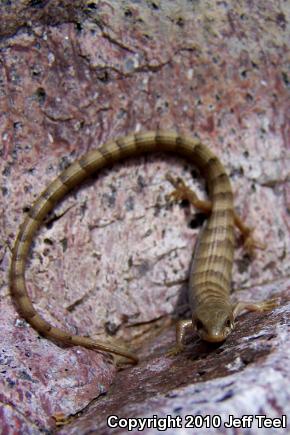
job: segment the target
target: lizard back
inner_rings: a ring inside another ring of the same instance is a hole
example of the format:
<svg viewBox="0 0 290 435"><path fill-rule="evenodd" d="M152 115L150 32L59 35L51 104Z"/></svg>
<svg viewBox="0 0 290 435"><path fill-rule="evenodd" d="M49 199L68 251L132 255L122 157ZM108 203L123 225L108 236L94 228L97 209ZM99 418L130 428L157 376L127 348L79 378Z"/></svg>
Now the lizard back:
<svg viewBox="0 0 290 435"><path fill-rule="evenodd" d="M19 230L13 249L10 276L10 283L11 293L21 315L29 322L31 326L44 336L66 344L83 346L90 349L105 351L125 356L133 361L139 360L135 355L120 347L72 334L51 325L39 315L33 306L27 291L25 280L25 267L31 244L35 234L46 216L61 199L71 190L91 175L106 166L126 158L149 152L159 151L173 153L183 156L200 169L207 182L213 206L211 214L199 242L192 268L190 283L190 298L193 310L201 304L205 304L217 297L220 303L228 303L229 289L233 259L233 201L229 179L221 162L210 150L197 139L193 139L173 132L157 130L151 132L134 134L109 142L97 149L89 152L62 172L41 194L32 206Z"/></svg>

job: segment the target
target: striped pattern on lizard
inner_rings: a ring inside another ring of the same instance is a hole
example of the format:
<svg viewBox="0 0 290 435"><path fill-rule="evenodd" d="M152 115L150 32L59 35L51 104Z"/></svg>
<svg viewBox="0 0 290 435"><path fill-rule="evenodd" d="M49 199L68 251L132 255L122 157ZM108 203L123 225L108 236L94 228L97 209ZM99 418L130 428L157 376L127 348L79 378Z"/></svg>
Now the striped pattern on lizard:
<svg viewBox="0 0 290 435"><path fill-rule="evenodd" d="M209 213L209 218L201 233L195 252L190 273L189 288L189 300L192 313L192 319L177 322L177 352L183 348L183 338L187 328L193 328L203 340L214 342L223 341L233 328L236 316L244 309L261 311L273 308L277 303L272 300L257 304L242 302L233 305L230 300L230 287L234 248L234 223L238 226L245 236L247 243L252 244L251 233L234 212L233 196L229 179L220 160L199 140L180 135L174 132L157 130L157 131L133 134L107 143L95 150L89 152L62 172L41 194L32 206L20 228L13 249L10 276L11 293L20 313L35 330L45 337L70 345L79 345L89 349L107 352L123 356L134 362L138 362L138 357L127 349L83 336L74 335L51 325L40 316L33 306L27 291L25 280L25 267L31 244L34 236L46 216L67 193L91 175L106 166L126 158L153 151L174 153L184 157L198 168L206 180L208 186L210 202L198 200L193 192L188 189L181 180L174 180L171 176L167 177L176 188L172 195L177 199L186 198L194 205Z"/></svg>

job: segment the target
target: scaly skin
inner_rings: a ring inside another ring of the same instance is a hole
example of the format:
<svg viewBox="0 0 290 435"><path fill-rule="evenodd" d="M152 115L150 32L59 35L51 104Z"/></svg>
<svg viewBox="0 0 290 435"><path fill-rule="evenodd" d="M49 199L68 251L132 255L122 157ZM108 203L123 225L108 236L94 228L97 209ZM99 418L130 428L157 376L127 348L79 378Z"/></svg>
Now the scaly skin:
<svg viewBox="0 0 290 435"><path fill-rule="evenodd" d="M62 198L71 190L92 174L109 164L114 163L124 158L148 152L158 151L169 152L181 155L198 167L207 181L211 202L211 213L198 244L190 275L189 297L192 311L192 321L191 325L195 326L202 338L209 341L219 341L224 338L232 328L234 317L240 311L231 305L229 298L234 246L234 220L233 197L229 180L223 166L215 155L198 140L165 131L155 131L151 132L134 134L108 143L96 150L91 151L62 172L42 193L35 202L21 226L13 249L10 279L11 285L11 292L20 313L39 333L48 338L71 345L78 345L95 350L104 351L123 356L134 362L138 361L137 356L123 348L84 337L71 334L58 328L52 326L39 315L34 308L27 292L25 280L25 267L30 247L34 236L45 217ZM178 346L182 347L182 333L178 338Z"/></svg>

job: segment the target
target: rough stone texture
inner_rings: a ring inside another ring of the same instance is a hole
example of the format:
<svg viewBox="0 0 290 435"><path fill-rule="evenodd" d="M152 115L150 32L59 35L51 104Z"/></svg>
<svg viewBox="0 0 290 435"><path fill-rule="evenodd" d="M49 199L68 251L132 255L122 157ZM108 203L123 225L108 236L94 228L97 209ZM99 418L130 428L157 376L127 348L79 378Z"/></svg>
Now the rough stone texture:
<svg viewBox="0 0 290 435"><path fill-rule="evenodd" d="M28 328L24 321L20 320L15 321L15 310L7 299L0 302L1 313L5 313L1 327L3 334L1 342L2 349L0 358L1 370L1 402L2 408L1 427L5 429L3 433L9 433L8 428L11 424L11 407L15 412L15 417L21 421L22 428L20 433L25 433L25 425L33 422L33 427L43 429L55 423L52 416L60 412L67 414L74 413L93 397L103 393L107 390L113 378L111 365L98 355L92 353L85 353L77 349L70 351L60 348L56 349L45 340L27 331Z"/></svg>
<svg viewBox="0 0 290 435"><path fill-rule="evenodd" d="M62 435L121 432L109 430L107 426L107 417L114 415L124 418L150 417L154 415L163 418L168 415L182 417L182 425L180 430L169 430L165 433L185 433L186 422L190 423L189 415L217 415L221 417L221 427L217 433L234 433L225 431L224 423L228 421L230 414L240 418L244 415L266 415L272 418L280 418L283 414L289 417L290 407L289 403L290 389L287 383L289 376L290 351L288 342L290 329L289 317L290 311L290 281L280 284L276 290L281 296L282 305L272 314L250 314L241 318L238 327L226 342L220 346L212 346L196 341L190 344L185 352L174 358L166 356L166 351L174 339L174 330L167 331L159 336L153 345L143 347L143 360L138 366L129 371L122 372L108 394L92 405L87 413L61 431ZM187 429L192 434L206 434L209 430L204 423L204 428ZM254 422L248 434L257 434L257 422ZM283 433L281 429L271 429L271 433ZM156 433L156 430L146 428L145 433ZM136 430L132 433L140 433Z"/></svg>
<svg viewBox="0 0 290 435"><path fill-rule="evenodd" d="M76 22L77 19L90 3L82 0L75 0L72 2L68 0L62 0L61 2L57 0L2 0L0 6L0 14L1 18L0 23L0 36L5 38L13 35L22 30L26 32L41 22L51 26L64 22Z"/></svg>
<svg viewBox="0 0 290 435"><path fill-rule="evenodd" d="M52 415L56 413L75 414L108 388L114 374L113 366L99 355L82 349L63 349L44 339L39 340L36 333L20 319L11 303L8 288L10 250L23 214L47 183L74 159L111 138L131 132L159 127L197 135L221 157L231 175L238 210L248 223L256 228L256 237L267 242L267 250L258 252L255 261L249 261L241 246L237 249L232 285L241 299L253 295L258 299L283 290L286 304L290 241L289 126L289 5L285 2L191 2L183 0L176 2L144 1L76 2L63 2L59 10L58 1L1 3L0 100L1 173L0 278L3 354L2 385L2 421L7 433L33 433L53 427ZM164 196L172 189L164 179L167 171L180 175L202 196L203 187L194 170L181 159L159 155L130 160L102 173L71 194L55 211L36 238L27 276L31 296L38 310L52 323L79 333L97 337L109 334L148 350L147 363L119 376L121 384L133 378L144 388L138 393L145 400L137 415L157 413L180 407L187 412L210 412L227 413L227 404L233 414L249 413L248 397L254 397L256 407L272 416L287 412L288 389L282 392L279 383L287 371L286 343L289 335L286 325L278 327L279 321L287 318L287 304L273 314L258 316L251 314L243 317L239 328L224 346L228 354L227 364L236 368L236 374L216 369L216 354L196 358L201 371L212 371L212 378L197 374L188 353L175 359L155 360L161 345L164 351L173 343L172 331L158 336L148 349L148 341L166 322L172 312L182 312L188 267L200 220L194 217L188 208L168 207ZM246 368L238 353L247 351L249 327L260 320L262 330L275 330L270 349L259 336L249 351L251 364ZM231 399L203 408L204 394L218 396L229 382L234 382ZM130 415L135 396L131 393L125 407L116 396L122 415ZM191 408L188 397L196 397L197 384L200 391L200 407ZM189 374L185 386L175 391L186 364ZM246 387L257 378L257 389L247 393L243 386L247 370ZM89 427L91 423L83 417L71 431ZM151 389L157 372L162 374L156 380L157 389ZM242 350L237 343L229 356L232 344L241 341ZM167 390L161 389L167 375Z"/></svg>

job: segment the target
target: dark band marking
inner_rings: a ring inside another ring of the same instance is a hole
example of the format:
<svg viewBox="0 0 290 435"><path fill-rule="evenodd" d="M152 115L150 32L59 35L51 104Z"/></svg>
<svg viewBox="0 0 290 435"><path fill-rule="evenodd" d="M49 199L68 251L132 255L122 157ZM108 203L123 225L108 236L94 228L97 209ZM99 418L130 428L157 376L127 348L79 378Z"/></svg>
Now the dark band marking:
<svg viewBox="0 0 290 435"><path fill-rule="evenodd" d="M16 281L18 279L23 278L24 280L25 273L24 275L24 271L22 272L13 272L13 280Z"/></svg>
<svg viewBox="0 0 290 435"><path fill-rule="evenodd" d="M230 223L229 223L225 225L218 225L211 227L207 226L205 232L205 237L206 235L207 234L220 234L227 233L228 235L229 231L228 230L234 229L234 225Z"/></svg>
<svg viewBox="0 0 290 435"><path fill-rule="evenodd" d="M88 155L86 155L84 156L78 160L78 162L80 166L83 170L89 174L90 174L90 167L92 163L90 162L88 162Z"/></svg>
<svg viewBox="0 0 290 435"><path fill-rule="evenodd" d="M195 149L196 154L201 154L203 149L204 149L204 146L202 144L198 144L196 145L194 151ZM204 167L204 166L206 163L202 166Z"/></svg>
<svg viewBox="0 0 290 435"><path fill-rule="evenodd" d="M135 133L137 134L134 134L134 139L136 147L139 147L143 145L144 141L143 135L139 133Z"/></svg>
<svg viewBox="0 0 290 435"><path fill-rule="evenodd" d="M178 146L182 147L185 143L184 138L183 138L180 136L176 136L176 141L175 139L176 145L177 146Z"/></svg>
<svg viewBox="0 0 290 435"><path fill-rule="evenodd" d="M102 156L106 161L106 162L111 163L115 160L113 153L107 148L102 148L102 147L98 149L98 150Z"/></svg>
<svg viewBox="0 0 290 435"><path fill-rule="evenodd" d="M217 282L212 280L208 280L205 282L198 283L200 282L195 283L193 279L193 283L196 289L196 291L197 295L201 294L210 290L211 288L216 289L222 293L219 294L223 295L228 293L229 291L229 283L225 286Z"/></svg>
<svg viewBox="0 0 290 435"><path fill-rule="evenodd" d="M24 232L22 230L18 237L19 244L22 244L26 242L27 240L27 234Z"/></svg>
<svg viewBox="0 0 290 435"><path fill-rule="evenodd" d="M199 245L200 249L202 247L210 246L214 245L216 247L222 247L220 246L232 248L234 249L235 244L234 243L230 238L229 240L227 233L226 236L224 239L220 239L214 240L216 239L208 240L203 240L205 239L200 240Z"/></svg>
<svg viewBox="0 0 290 435"><path fill-rule="evenodd" d="M117 145L122 151L126 150L127 152L128 148L128 144L127 141L123 138L118 138L120 139L116 139L116 141L115 141Z"/></svg>
<svg viewBox="0 0 290 435"><path fill-rule="evenodd" d="M28 213L28 216L32 219L40 223L41 223L42 218L41 220L40 218L39 211L42 209L36 206L33 206Z"/></svg>
<svg viewBox="0 0 290 435"><path fill-rule="evenodd" d="M44 198L46 201L51 203L51 207L52 206L54 205L54 201L50 198L55 194L55 191L51 191L48 186L48 188L41 193L40 197Z"/></svg>
<svg viewBox="0 0 290 435"><path fill-rule="evenodd" d="M158 131L158 128L155 133L155 141L157 144L161 142L162 142L162 138L163 138L162 132Z"/></svg>
<svg viewBox="0 0 290 435"><path fill-rule="evenodd" d="M210 174L214 167L218 167L222 173L223 175L225 172L220 163L219 159L216 156L210 157L202 169ZM219 175L221 175L220 173Z"/></svg>
<svg viewBox="0 0 290 435"><path fill-rule="evenodd" d="M25 314L25 318L30 320L31 319L37 314L35 310L31 305L31 302L27 294L23 294L25 295L19 297L17 302L19 303L20 308ZM27 301L28 303L29 306L27 306Z"/></svg>
<svg viewBox="0 0 290 435"><path fill-rule="evenodd" d="M218 301L220 302L224 297L224 293L222 296L220 292L212 288L208 288L204 293L198 293L197 296L198 303L199 305L203 305L208 304L208 301L213 300Z"/></svg>
<svg viewBox="0 0 290 435"><path fill-rule="evenodd" d="M39 314L37 314L34 319L34 324L41 324L41 330L39 327L39 330L40 334L44 335L49 334L49 333L52 328L52 326L47 322L43 319L42 318Z"/></svg>
<svg viewBox="0 0 290 435"><path fill-rule="evenodd" d="M170 135L167 135L166 132L160 130L156 130L155 135L155 140L156 144L165 145L167 141L171 146L172 148L172 145L177 145L177 138L180 138L177 134L172 132ZM180 144L184 144L183 140ZM174 144L173 142L174 140Z"/></svg>
<svg viewBox="0 0 290 435"><path fill-rule="evenodd" d="M211 214L211 219L213 222L214 218L224 218L231 214L233 215L233 208L230 206L227 207L219 210L216 210L214 208Z"/></svg>
<svg viewBox="0 0 290 435"><path fill-rule="evenodd" d="M64 171L60 174L58 178L61 182L63 184L67 186L69 183L71 178L71 174L67 172L65 171L67 170Z"/></svg>
<svg viewBox="0 0 290 435"><path fill-rule="evenodd" d="M223 173L217 175L212 178L210 178L210 182L213 183L219 184L217 183L223 180L228 181L229 181L228 175L224 172L221 172Z"/></svg>
<svg viewBox="0 0 290 435"><path fill-rule="evenodd" d="M227 191L212 193L211 197L213 198L211 199L217 201L221 199L225 199L232 200L233 198L233 194L231 190L227 190Z"/></svg>
<svg viewBox="0 0 290 435"><path fill-rule="evenodd" d="M209 276L214 277L216 277L218 281L219 280L225 282L228 286L228 278L222 271L212 270L207 270L209 271L204 271L198 272L198 271L194 273L194 279L200 278L204 277L205 281L209 281L207 279Z"/></svg>
<svg viewBox="0 0 290 435"><path fill-rule="evenodd" d="M115 141L118 147L118 148L122 150L124 145L124 142L122 138L118 138L120 139L116 139L116 141Z"/></svg>
<svg viewBox="0 0 290 435"><path fill-rule="evenodd" d="M199 256L197 253L197 255L194 259L194 264L197 262L201 262L206 263L210 261L211 264L218 264L225 263L226 267L232 267L233 261L233 260L223 255L219 255L215 254L211 255L207 255Z"/></svg>
<svg viewBox="0 0 290 435"><path fill-rule="evenodd" d="M17 284L16 286L16 281L13 276L12 280L11 291L13 295L17 297L16 303L19 298L27 296L26 288L20 288ZM24 285L25 287L25 282Z"/></svg>

